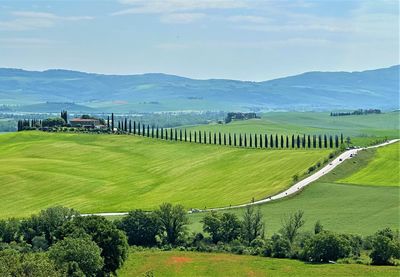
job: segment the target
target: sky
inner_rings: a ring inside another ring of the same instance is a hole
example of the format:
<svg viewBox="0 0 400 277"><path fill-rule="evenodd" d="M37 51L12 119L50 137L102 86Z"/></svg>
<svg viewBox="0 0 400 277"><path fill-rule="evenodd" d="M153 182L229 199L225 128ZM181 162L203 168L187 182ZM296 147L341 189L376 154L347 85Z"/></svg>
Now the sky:
<svg viewBox="0 0 400 277"><path fill-rule="evenodd" d="M58 68L108 74L166 73L199 79L219 78L258 81L293 75L309 71L357 71L391 66L399 63L399 0L393 0L245 0L58 0L44 1L0 0L0 67L21 68L31 70L42 70Z"/></svg>

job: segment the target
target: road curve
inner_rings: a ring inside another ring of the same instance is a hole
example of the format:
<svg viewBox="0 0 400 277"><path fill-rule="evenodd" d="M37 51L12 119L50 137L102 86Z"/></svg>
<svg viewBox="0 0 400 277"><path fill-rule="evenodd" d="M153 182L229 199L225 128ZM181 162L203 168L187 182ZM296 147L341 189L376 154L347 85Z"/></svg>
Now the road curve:
<svg viewBox="0 0 400 277"><path fill-rule="evenodd" d="M223 210L238 208L265 203L287 197L296 193L313 182L317 180L331 171L337 166L344 162L345 160L349 159L360 151L367 149L376 148L384 146L400 141L400 139L395 139L380 144L368 147L355 149L351 149L344 152L337 157L327 165L315 173L293 185L289 188L284 191L277 194L273 196L260 200L248 203L237 205L217 208L213 208L200 210L196 210L196 212L218 211ZM114 213L104 213L82 214L82 216L94 215L105 216L123 216L128 214L128 212L116 212ZM189 211L190 214L193 211Z"/></svg>

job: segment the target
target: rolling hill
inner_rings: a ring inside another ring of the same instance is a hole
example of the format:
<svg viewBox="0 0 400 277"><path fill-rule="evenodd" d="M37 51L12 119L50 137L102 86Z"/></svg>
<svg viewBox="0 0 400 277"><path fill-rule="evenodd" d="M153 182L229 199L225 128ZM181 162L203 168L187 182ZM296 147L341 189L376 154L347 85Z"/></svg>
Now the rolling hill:
<svg viewBox="0 0 400 277"><path fill-rule="evenodd" d="M294 76L262 82L239 81L218 79L202 80L197 80L171 75L153 73L140 75L104 75L65 70L29 71L17 69L0 68L0 104L10 104L25 105L49 102L72 102L107 112L111 111L118 112L141 111L214 110L236 111L241 110L265 111L270 110L322 110L367 108L398 109L399 75L399 65L387 68L357 72L310 72Z"/></svg>

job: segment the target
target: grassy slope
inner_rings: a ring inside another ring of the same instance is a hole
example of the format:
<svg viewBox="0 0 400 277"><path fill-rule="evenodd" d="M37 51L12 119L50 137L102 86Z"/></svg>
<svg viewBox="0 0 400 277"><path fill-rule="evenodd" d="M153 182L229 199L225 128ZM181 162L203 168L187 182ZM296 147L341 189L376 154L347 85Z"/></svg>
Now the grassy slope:
<svg viewBox="0 0 400 277"><path fill-rule="evenodd" d="M400 156L400 143L396 143L386 147L376 149L376 154L374 159L365 167L351 175L345 178L336 181L342 183L357 184L361 184L381 186L385 186L400 185L400 162L399 164Z"/></svg>
<svg viewBox="0 0 400 277"><path fill-rule="evenodd" d="M282 200L262 205L260 207L265 217L268 236L280 229L282 217L299 209L304 210L306 222L303 230L311 230L315 221L320 220L326 229L342 232L355 233L366 235L374 233L377 229L387 227L398 228L400 215L400 206L399 202L400 188L398 182L390 183L393 186L384 186L348 185L338 183L340 179L345 179L356 172L360 172L365 168L374 163L376 152L390 155L400 144L395 145L382 148L377 150L373 149L361 152L356 158L346 161L330 173L308 187L298 195ZM194 231L201 231L201 226L200 220L205 215L201 214L196 214L191 217L192 224L189 228ZM243 209L235 209L231 211L239 215L243 214ZM377 170L383 174L387 174L386 168ZM400 161L397 160L397 167ZM394 169L391 170L395 173Z"/></svg>
<svg viewBox="0 0 400 277"><path fill-rule="evenodd" d="M227 124L222 125L218 124L203 125L190 127L191 130L203 130L215 132L236 133L248 133L289 134L287 135L296 134L338 134L342 133L346 136L350 136L354 144L359 145L366 145L378 139L386 137L391 138L399 138L399 112L393 112L377 115L330 117L329 113L305 112L303 113L297 112L280 113L276 112L273 113L267 113L263 114L261 119L257 119L242 121L237 121Z"/></svg>
<svg viewBox="0 0 400 277"><path fill-rule="evenodd" d="M316 265L308 264L295 260L263 258L265 257L231 255L233 254L184 252L173 251L167 252L155 251L135 252L131 251L129 258L124 267L120 270L118 275L123 277L134 276L145 276L145 272L151 272L156 276L163 276L167 277L178 276L190 277L211 276L301 276L309 277L312 276L399 276L399 268L386 266L370 266L351 264L322 264Z"/></svg>
<svg viewBox="0 0 400 277"><path fill-rule="evenodd" d="M0 136L0 209L0 217L23 216L34 213L46 207L59 204L75 208L85 213L92 212L102 212L127 211L135 208L152 209L164 201L183 204L187 208L221 206L246 202L254 198L259 199L280 191L290 185L293 174L306 172L307 168L328 156L329 150L269 150L245 149L218 146L198 145L188 143L170 142L131 136L70 134L54 134L38 132L23 132L8 134Z"/></svg>

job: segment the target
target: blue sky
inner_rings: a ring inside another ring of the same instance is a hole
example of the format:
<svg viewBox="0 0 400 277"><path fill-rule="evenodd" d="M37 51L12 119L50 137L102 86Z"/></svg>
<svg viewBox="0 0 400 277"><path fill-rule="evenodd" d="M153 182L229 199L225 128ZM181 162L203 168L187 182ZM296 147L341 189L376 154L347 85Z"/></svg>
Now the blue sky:
<svg viewBox="0 0 400 277"><path fill-rule="evenodd" d="M196 78L222 78L261 81L315 70L330 71L349 71L370 69L390 66L399 63L399 5L397 0L338 0L334 1L280 0L127 0L104 1L66 0L39 1L0 0L0 67L12 67L36 70L60 68L102 73L129 74L160 72Z"/></svg>

